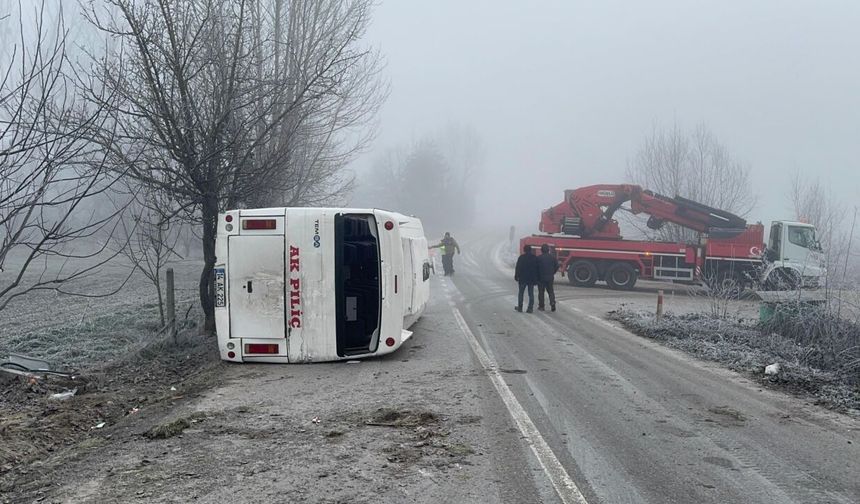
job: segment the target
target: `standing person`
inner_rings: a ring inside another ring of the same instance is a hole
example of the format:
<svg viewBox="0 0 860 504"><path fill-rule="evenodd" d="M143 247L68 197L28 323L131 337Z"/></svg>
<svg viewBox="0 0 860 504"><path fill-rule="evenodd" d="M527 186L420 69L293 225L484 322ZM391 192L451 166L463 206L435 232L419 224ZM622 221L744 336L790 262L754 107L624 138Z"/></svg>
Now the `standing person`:
<svg viewBox="0 0 860 504"><path fill-rule="evenodd" d="M532 314L534 305L534 286L539 280L538 258L533 254L531 245L525 245L523 254L520 255L517 261L515 271L515 279L518 283L518 303L514 310L522 312L523 299L525 290L528 290L529 303L526 312Z"/></svg>
<svg viewBox="0 0 860 504"><path fill-rule="evenodd" d="M460 255L460 249L456 240L451 236L450 232L446 232L441 242L444 246L443 259L443 265L447 259L449 274L450 275L455 272L453 264L453 259L455 252Z"/></svg>
<svg viewBox="0 0 860 504"><path fill-rule="evenodd" d="M444 275L448 276L454 273L453 262L453 258L455 251L458 255L460 252L459 246L455 239L451 236L450 232L446 232L440 243L429 248L441 248L442 260Z"/></svg>
<svg viewBox="0 0 860 504"><path fill-rule="evenodd" d="M559 266L557 259L551 254L548 244L541 245L541 254L538 258L538 267L539 271L538 286L538 310L545 311L545 302L544 291L548 294L551 311L556 312L556 301L554 291L554 278Z"/></svg>

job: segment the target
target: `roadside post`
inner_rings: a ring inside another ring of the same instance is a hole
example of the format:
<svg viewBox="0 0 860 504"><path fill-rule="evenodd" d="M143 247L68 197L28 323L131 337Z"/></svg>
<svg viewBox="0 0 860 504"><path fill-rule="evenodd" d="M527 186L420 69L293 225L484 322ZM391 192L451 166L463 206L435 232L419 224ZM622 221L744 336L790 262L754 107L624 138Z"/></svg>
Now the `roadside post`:
<svg viewBox="0 0 860 504"><path fill-rule="evenodd" d="M656 320L660 320L663 315L663 301L664 293L663 289L658 289L657 294Z"/></svg>
<svg viewBox="0 0 860 504"><path fill-rule="evenodd" d="M168 332L173 339L175 344L177 335L176 327L175 304L174 281L174 272L173 268L167 268L166 273L166 303Z"/></svg>

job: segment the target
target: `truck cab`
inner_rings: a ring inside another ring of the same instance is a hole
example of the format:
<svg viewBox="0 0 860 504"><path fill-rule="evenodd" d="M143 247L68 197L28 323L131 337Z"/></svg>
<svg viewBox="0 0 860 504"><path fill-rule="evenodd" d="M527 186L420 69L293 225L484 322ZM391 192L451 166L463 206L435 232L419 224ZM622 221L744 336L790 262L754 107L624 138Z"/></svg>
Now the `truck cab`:
<svg viewBox="0 0 860 504"><path fill-rule="evenodd" d="M826 275L826 265L822 248L816 236L816 228L811 224L793 221L773 221L771 224L768 242L763 255L764 265L762 276L762 283L767 290L790 290L823 286Z"/></svg>

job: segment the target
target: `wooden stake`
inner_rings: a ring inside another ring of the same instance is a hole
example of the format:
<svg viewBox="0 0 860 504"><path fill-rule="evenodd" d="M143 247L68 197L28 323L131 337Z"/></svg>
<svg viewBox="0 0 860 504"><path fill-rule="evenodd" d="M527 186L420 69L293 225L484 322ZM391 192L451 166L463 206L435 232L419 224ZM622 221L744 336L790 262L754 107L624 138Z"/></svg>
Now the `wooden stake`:
<svg viewBox="0 0 860 504"><path fill-rule="evenodd" d="M174 272L173 268L167 268L166 273L166 306L168 331L176 344L177 334L175 308L174 279Z"/></svg>

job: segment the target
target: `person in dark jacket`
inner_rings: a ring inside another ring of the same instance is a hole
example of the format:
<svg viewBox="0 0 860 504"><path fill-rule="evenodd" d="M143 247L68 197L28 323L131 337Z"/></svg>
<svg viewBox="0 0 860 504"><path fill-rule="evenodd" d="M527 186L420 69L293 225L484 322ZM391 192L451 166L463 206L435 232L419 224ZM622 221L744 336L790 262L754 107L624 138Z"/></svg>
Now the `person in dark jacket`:
<svg viewBox="0 0 860 504"><path fill-rule="evenodd" d="M557 259L550 253L550 247L546 244L541 245L541 255L537 257L539 274L538 285L538 310L545 311L545 299L544 292L548 294L551 311L556 312L556 300L554 292L554 278L559 266Z"/></svg>
<svg viewBox="0 0 860 504"><path fill-rule="evenodd" d="M515 308L516 311L521 312L523 303L524 291L528 290L529 303L526 312L532 314L534 305L534 285L538 282L539 276L538 263L538 259L532 252L532 247L529 245L525 245L523 254L520 255L517 261L515 271L515 279L518 283L518 304Z"/></svg>
<svg viewBox="0 0 860 504"><path fill-rule="evenodd" d="M430 248L440 248L441 250L444 275L447 276L454 274L453 259L455 252L459 255L460 251L459 246L455 239L450 235L450 232L446 232L439 244L429 247Z"/></svg>

